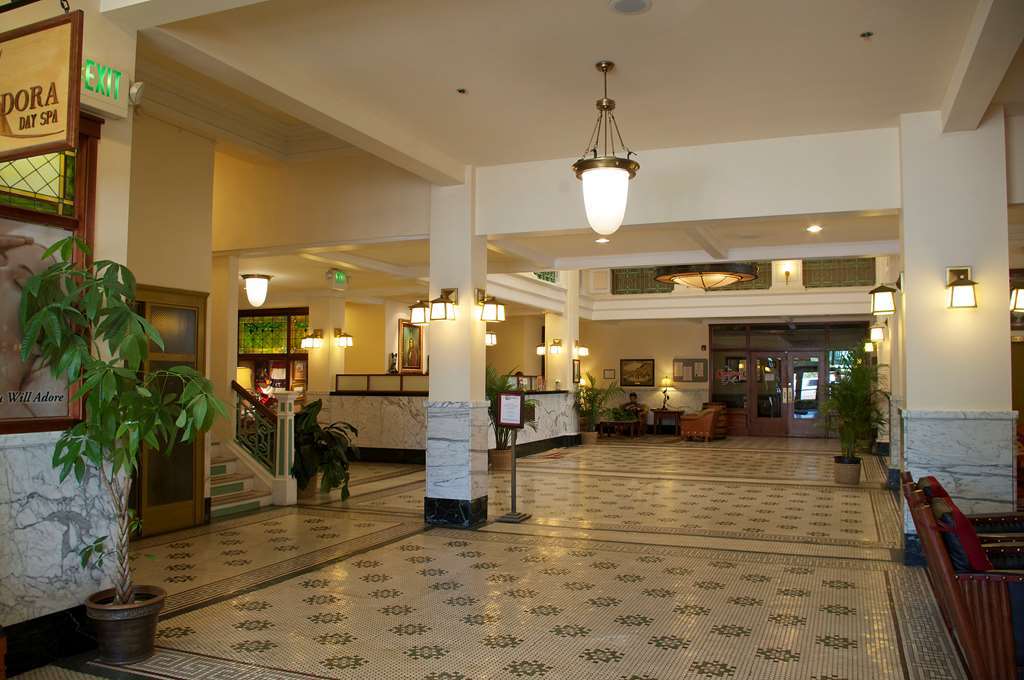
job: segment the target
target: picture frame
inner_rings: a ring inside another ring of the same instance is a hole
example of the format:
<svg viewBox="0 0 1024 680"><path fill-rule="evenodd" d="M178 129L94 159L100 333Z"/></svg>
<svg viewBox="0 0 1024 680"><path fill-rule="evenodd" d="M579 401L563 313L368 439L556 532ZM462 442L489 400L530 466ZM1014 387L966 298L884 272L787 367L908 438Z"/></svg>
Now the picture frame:
<svg viewBox="0 0 1024 680"><path fill-rule="evenodd" d="M581 364L579 359L572 359L572 379L574 384L579 384L581 381Z"/></svg>
<svg viewBox="0 0 1024 680"><path fill-rule="evenodd" d="M684 383L706 383L708 380L708 360L704 358L673 358L673 381Z"/></svg>
<svg viewBox="0 0 1024 680"><path fill-rule="evenodd" d="M400 319L398 336L399 346L398 358L399 364L399 373L422 373L424 357L423 348L423 328L404 319Z"/></svg>
<svg viewBox="0 0 1024 680"><path fill-rule="evenodd" d="M652 357L651 359L620 359L619 376L620 374L620 386L625 387L653 387L655 384L655 361Z"/></svg>
<svg viewBox="0 0 1024 680"><path fill-rule="evenodd" d="M608 380L616 380L616 369L612 368L603 369L603 379Z"/></svg>

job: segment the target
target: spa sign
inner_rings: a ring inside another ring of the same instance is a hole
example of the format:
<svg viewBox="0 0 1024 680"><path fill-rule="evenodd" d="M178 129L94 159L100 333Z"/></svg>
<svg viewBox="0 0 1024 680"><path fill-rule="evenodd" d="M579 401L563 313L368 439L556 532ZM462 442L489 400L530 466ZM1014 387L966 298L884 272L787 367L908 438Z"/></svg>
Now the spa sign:
<svg viewBox="0 0 1024 680"><path fill-rule="evenodd" d="M71 149L77 145L81 74L83 11L77 11L0 34L0 161Z"/></svg>

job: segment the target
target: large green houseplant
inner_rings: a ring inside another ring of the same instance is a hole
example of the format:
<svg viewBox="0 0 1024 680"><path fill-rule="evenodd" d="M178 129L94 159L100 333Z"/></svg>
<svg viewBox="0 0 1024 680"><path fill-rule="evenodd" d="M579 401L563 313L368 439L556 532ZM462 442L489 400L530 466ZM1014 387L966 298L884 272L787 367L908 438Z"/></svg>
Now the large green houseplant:
<svg viewBox="0 0 1024 680"><path fill-rule="evenodd" d="M575 407L580 419L583 442L589 444L594 443L597 437L596 428L606 410L606 405L611 398L623 394L622 388L611 382L605 387L598 386L595 377L588 371L584 381L579 384L575 392Z"/></svg>
<svg viewBox="0 0 1024 680"><path fill-rule="evenodd" d="M855 484L860 481L860 463L859 452L870 448L878 427L884 422L884 415L879 403L889 395L877 388L877 368L863 350L858 349L842 354L837 364L837 378L830 383L828 395L823 408L824 422L828 428L834 426L838 433L842 454L835 457L835 478L838 483Z"/></svg>
<svg viewBox="0 0 1024 680"><path fill-rule="evenodd" d="M38 361L56 377L72 386L70 400L82 404L82 419L60 435L51 460L62 482L72 475L81 484L90 470L98 477L110 503L116 535L96 537L80 550L82 566L92 563L101 568L105 558L114 557L113 588L91 595L86 608L95 625L102 658L115 663L127 663L151 655L157 616L165 595L160 588L134 584L129 557L129 538L140 528L140 520L130 505L130 493L143 447L168 454L178 442L190 442L211 426L216 416L227 416L225 407L214 395L211 383L190 366L177 366L160 370L146 370L150 346L164 348L159 332L135 311L135 280L129 268L108 260L92 261L86 244L74 237L54 243L43 255L43 259L57 258L48 268L25 280L20 307L22 361Z"/></svg>
<svg viewBox="0 0 1024 680"><path fill-rule="evenodd" d="M342 501L349 497L349 466L352 457L359 457L359 449L353 442L358 435L357 429L349 423L340 421L322 427L318 419L323 407L322 401L318 399L306 405L295 417L295 458L291 472L300 490L308 489L320 473L319 491L324 494L340 487Z"/></svg>
<svg viewBox="0 0 1024 680"><path fill-rule="evenodd" d="M499 468L509 467L511 460L510 448L513 430L502 426L498 424L499 402L499 395L504 392L522 391L514 377L515 370L505 373L500 372L492 366L488 365L485 371L485 395L489 404L488 413L490 423L495 435L495 444L494 455L490 456L493 467ZM536 400L524 400L524 418L526 425L532 429L536 428L535 412L536 408Z"/></svg>

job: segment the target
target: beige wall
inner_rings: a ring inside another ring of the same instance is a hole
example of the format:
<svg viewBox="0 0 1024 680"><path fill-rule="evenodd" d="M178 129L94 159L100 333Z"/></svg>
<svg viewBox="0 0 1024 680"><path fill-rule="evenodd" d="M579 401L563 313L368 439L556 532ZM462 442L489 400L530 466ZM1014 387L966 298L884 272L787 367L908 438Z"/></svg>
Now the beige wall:
<svg viewBox="0 0 1024 680"><path fill-rule="evenodd" d="M128 244L128 264L135 274L139 283L204 292L211 291L212 262L211 251L214 142L151 117L136 115L133 134Z"/></svg>
<svg viewBox="0 0 1024 680"><path fill-rule="evenodd" d="M423 180L386 162L359 151L350 150L320 154L299 160L280 161L217 151L214 181L214 249L219 251L280 246L332 243L366 238L369 233L375 238L417 235L424 236L428 231L430 203L429 185Z"/></svg>
<svg viewBox="0 0 1024 680"><path fill-rule="evenodd" d="M527 375L536 375L540 373L541 358L536 355L536 347L541 341L541 330L543 326L543 315L514 316L510 317L504 322L488 324L488 330L497 334L498 344L486 349L486 360L488 365L503 373L521 371Z"/></svg>
<svg viewBox="0 0 1024 680"><path fill-rule="evenodd" d="M348 302L345 311L345 331L353 336L353 346L345 351L345 373L382 373L386 371L385 358L381 350L385 343L385 312L383 304L361 304Z"/></svg>
<svg viewBox="0 0 1024 680"><path fill-rule="evenodd" d="M660 381L665 375L672 376L672 358L708 358L708 353L700 348L708 344L708 325L702 321L681 319L657 320L592 321L581 319L580 343L590 349L590 355L581 359L581 370L584 377L589 370L601 385L608 383L603 378L603 369L615 369L617 385L619 381L619 360L628 358L641 359L653 358L655 362L655 388L626 387L624 392L636 391L640 401L654 407L660 407L662 400ZM676 383L670 393L669 408L685 408L688 412L699 408L702 402L707 400L707 385Z"/></svg>

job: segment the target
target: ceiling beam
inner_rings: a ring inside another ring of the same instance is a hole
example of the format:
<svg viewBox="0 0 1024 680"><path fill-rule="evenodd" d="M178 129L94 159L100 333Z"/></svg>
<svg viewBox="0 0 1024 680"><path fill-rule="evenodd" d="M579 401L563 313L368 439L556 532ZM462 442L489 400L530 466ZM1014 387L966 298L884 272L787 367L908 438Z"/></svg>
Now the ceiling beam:
<svg viewBox="0 0 1024 680"><path fill-rule="evenodd" d="M534 265L539 269L550 268L554 266L555 262L555 258L550 254L542 252L531 247L520 244L507 240L489 240L486 247L491 251L499 254L528 261Z"/></svg>
<svg viewBox="0 0 1024 680"><path fill-rule="evenodd" d="M104 16L131 32L253 4L264 0L101 0L100 9Z"/></svg>
<svg viewBox="0 0 1024 680"><path fill-rule="evenodd" d="M977 6L957 63L955 67L943 101L941 113L944 132L968 131L977 129L1024 37L1024 3L1019 0L981 0Z"/></svg>
<svg viewBox="0 0 1024 680"><path fill-rule="evenodd" d="M405 279L428 279L429 271L427 266L411 267L396 265L369 258L348 253L334 253L331 257L305 252L299 254L301 258L331 266L336 268L374 271L388 274Z"/></svg>
<svg viewBox="0 0 1024 680"><path fill-rule="evenodd" d="M721 238L712 232L707 226L699 225L690 225L686 230L688 234L712 259L721 260L728 259L729 255L729 250L727 245L723 242Z"/></svg>
<svg viewBox="0 0 1024 680"><path fill-rule="evenodd" d="M243 41L232 40L222 32L202 26L176 25L172 27L146 29L144 34L148 41L163 54L201 73L217 80L251 97L270 103L279 110L324 132L343 140L364 151L437 185L462 185L465 181L466 165L435 147L421 136L386 117L349 93L322 87L320 83L306 79L288 64L282 64Z"/></svg>

